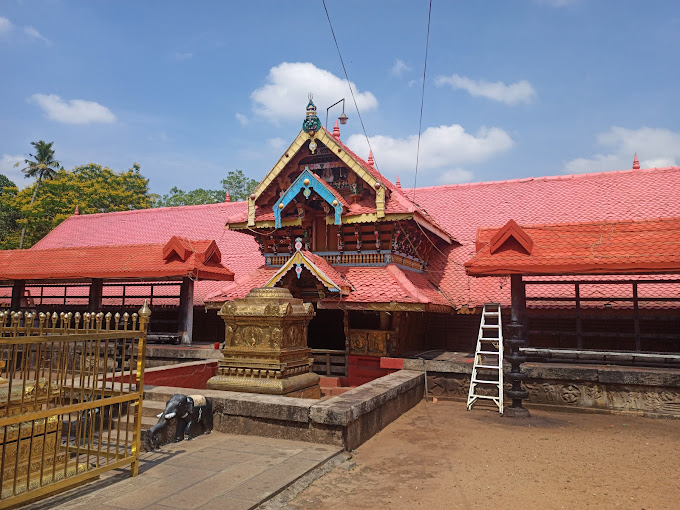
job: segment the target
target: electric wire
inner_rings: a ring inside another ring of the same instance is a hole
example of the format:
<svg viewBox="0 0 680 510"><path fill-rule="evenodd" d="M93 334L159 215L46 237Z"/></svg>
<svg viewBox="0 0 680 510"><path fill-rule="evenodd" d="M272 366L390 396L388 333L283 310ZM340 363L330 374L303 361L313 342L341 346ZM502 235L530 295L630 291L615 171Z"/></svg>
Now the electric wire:
<svg viewBox="0 0 680 510"><path fill-rule="evenodd" d="M359 109L346 68L333 27L327 6L325 0L322 0L323 5L329 24L332 35L339 57L351 94L362 128L364 134L369 148L369 151L372 152L371 144L362 118ZM374 154L374 168L379 169L377 162Z"/></svg>
<svg viewBox="0 0 680 510"><path fill-rule="evenodd" d="M412 201L415 203L415 199L419 158L420 145L422 132L422 123L424 104L424 98L426 79L427 65L429 46L429 40L431 20L432 4L432 0L430 0L429 3L428 17L426 41L425 52L423 77L422 81L421 100L420 111L419 128L417 145L416 160L415 172L414 176L413 197Z"/></svg>

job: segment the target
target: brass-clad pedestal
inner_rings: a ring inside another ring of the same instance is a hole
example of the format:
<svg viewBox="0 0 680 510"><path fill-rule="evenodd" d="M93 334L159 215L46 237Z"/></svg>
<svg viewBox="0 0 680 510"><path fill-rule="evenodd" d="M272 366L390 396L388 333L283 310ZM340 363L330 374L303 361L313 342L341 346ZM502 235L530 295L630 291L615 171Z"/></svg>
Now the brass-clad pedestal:
<svg viewBox="0 0 680 510"><path fill-rule="evenodd" d="M223 350L224 359L219 362L218 374L208 381L207 388L212 389L291 396L305 398L320 398L319 375L312 372L312 360L309 356L311 351L307 346L307 326L315 314L312 304L293 298L289 291L283 288L256 288L246 296L224 304L218 313L225 322L225 346Z"/></svg>

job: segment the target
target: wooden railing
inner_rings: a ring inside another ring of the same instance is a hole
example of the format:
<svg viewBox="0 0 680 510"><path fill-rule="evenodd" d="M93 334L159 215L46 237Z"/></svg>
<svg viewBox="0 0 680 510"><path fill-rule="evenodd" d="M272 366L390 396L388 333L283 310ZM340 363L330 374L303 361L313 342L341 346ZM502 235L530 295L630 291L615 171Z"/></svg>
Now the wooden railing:
<svg viewBox="0 0 680 510"><path fill-rule="evenodd" d="M347 376L348 358L346 351L342 350L334 350L312 349L313 367L313 371L318 374L328 376Z"/></svg>
<svg viewBox="0 0 680 510"><path fill-rule="evenodd" d="M57 314L10 312L0 312L0 438L3 442L0 457L0 508L14 506L55 491L66 489L98 476L107 471L129 465L133 476L138 473L139 464L146 333L151 312L145 303L139 314L63 313Z"/></svg>
<svg viewBox="0 0 680 510"><path fill-rule="evenodd" d="M425 263L421 260L387 251L374 251L356 252L347 251L343 252L319 252L314 253L333 265L372 266L382 266L390 263L394 263L417 270L422 271L425 269ZM273 266L282 266L291 256L287 254L265 254L266 264Z"/></svg>

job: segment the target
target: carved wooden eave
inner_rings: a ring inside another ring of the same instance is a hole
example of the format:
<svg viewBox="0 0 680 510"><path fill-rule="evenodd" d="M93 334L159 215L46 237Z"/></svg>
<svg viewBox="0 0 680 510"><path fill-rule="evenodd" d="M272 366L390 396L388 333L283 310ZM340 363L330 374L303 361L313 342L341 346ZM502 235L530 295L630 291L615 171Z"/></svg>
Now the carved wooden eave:
<svg viewBox="0 0 680 510"><path fill-rule="evenodd" d="M258 185L248 199L248 213L247 226L255 226L256 202L261 195L280 174L293 157L308 141L316 139L324 145L354 173L376 192L376 218L385 219L385 204L387 196L384 184L380 182L346 151L338 141L323 128L311 135L302 130L270 171Z"/></svg>
<svg viewBox="0 0 680 510"><path fill-rule="evenodd" d="M331 292L336 292L342 295L349 295L351 288L346 283L333 281L328 275L311 260L311 256L306 255L302 250L297 250L281 267L263 287L269 288L275 286L278 281L282 279L295 265L299 275L298 268L303 266L313 274L319 282Z"/></svg>
<svg viewBox="0 0 680 510"><path fill-rule="evenodd" d="M312 189L334 209L333 224L340 225L343 208L343 200L341 196L326 184L317 176L306 167L281 197L275 203L273 208L276 228L282 228L281 214L285 207L293 201L301 191L307 199Z"/></svg>
<svg viewBox="0 0 680 510"><path fill-rule="evenodd" d="M415 212L413 216L414 221L419 225L437 236L449 244L452 244L453 239L450 235L440 228L433 224L419 213Z"/></svg>

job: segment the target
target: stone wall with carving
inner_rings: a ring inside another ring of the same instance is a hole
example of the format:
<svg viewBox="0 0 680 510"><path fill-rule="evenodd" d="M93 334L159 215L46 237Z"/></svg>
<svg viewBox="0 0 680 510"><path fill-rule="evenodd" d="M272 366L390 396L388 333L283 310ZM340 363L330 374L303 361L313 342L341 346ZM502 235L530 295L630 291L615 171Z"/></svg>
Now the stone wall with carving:
<svg viewBox="0 0 680 510"><path fill-rule="evenodd" d="M635 412L648 415L676 417L680 418L680 369L645 369L625 367L609 367L605 369L576 367L572 369L561 367L557 370L551 370L548 366L534 367L524 368L530 377L524 386L529 392L528 404L542 404L565 407ZM467 399L470 376L461 372L428 372L428 393L439 398L461 400ZM560 374L559 378L549 377Z"/></svg>

